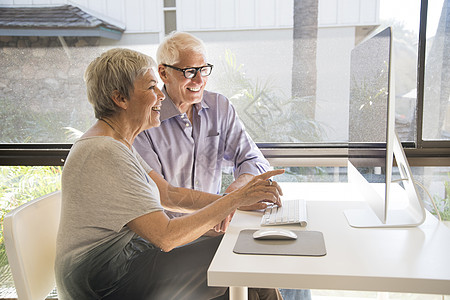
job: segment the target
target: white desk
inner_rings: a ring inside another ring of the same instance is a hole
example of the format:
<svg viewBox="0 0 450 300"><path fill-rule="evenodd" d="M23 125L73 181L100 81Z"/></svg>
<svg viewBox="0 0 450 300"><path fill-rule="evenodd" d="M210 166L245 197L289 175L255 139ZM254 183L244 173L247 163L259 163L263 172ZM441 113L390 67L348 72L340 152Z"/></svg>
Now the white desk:
<svg viewBox="0 0 450 300"><path fill-rule="evenodd" d="M450 294L450 229L428 213L425 223L419 227L406 229L357 229L349 226L343 213L344 209L361 207L362 203L355 200L349 192L345 183L296 183L295 185L281 184L286 197L298 196L310 200L307 204L309 225L302 230L320 231L323 233L328 254L322 257L256 255L240 255L232 252L239 233L243 229L258 229L262 212L237 212L217 251L208 271L208 286L230 286L230 299L246 299L247 287L348 290L402 292L407 293ZM290 225L285 228L299 229L299 226Z"/></svg>

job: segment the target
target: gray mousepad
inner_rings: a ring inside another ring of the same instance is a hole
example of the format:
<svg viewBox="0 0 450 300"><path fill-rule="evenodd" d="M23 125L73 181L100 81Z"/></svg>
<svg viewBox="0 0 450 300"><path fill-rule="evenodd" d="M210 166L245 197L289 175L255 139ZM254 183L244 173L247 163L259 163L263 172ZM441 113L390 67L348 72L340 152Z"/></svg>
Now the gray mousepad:
<svg viewBox="0 0 450 300"><path fill-rule="evenodd" d="M291 230L297 234L297 240L258 240L253 238L253 233L257 230L242 230L240 233L234 248L232 252L239 254L273 255L309 256L322 256L326 255L326 251L325 244L322 232L314 231L299 231Z"/></svg>

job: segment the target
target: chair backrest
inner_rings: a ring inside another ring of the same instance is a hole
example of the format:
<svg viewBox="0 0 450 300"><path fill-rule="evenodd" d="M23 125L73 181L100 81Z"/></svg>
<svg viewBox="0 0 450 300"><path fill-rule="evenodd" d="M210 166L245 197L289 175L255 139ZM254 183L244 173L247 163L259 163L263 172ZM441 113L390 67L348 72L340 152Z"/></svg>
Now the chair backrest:
<svg viewBox="0 0 450 300"><path fill-rule="evenodd" d="M54 263L56 252L56 238L60 219L61 197L60 190L24 204L13 210L6 215L4 219L4 238L8 259L13 277L19 300L29 300L45 299L55 286L55 280Z"/></svg>

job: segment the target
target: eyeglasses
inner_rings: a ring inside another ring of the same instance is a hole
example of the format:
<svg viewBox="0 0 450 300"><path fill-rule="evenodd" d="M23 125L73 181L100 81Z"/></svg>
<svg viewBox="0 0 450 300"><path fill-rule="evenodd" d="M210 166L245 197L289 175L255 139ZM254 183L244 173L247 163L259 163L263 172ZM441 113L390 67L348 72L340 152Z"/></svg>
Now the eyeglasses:
<svg viewBox="0 0 450 300"><path fill-rule="evenodd" d="M183 72L184 77L188 79L191 79L195 77L198 71L199 72L200 70L200 75L203 77L209 76L211 74L213 66L212 64L207 64L206 66L196 67L185 68L183 69L172 66L171 65L163 64L163 66L172 68L173 69Z"/></svg>

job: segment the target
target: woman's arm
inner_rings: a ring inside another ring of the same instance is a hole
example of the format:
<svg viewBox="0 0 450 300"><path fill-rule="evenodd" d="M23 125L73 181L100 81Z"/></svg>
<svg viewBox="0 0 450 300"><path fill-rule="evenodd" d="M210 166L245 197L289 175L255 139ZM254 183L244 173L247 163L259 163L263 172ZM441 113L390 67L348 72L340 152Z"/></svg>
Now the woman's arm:
<svg viewBox="0 0 450 300"><path fill-rule="evenodd" d="M202 208L215 201L221 197L220 195L206 193L186 188L175 187L171 185L160 175L156 171L152 171L148 174L157 185L160 193L160 201L162 206L167 209L171 211L177 212L190 213Z"/></svg>
<svg viewBox="0 0 450 300"><path fill-rule="evenodd" d="M274 170L254 177L247 185L223 197L217 199L203 208L199 209L193 213L179 218L169 219L164 212L154 212L138 217L127 224L131 230L135 231L137 234L151 242L164 251L169 251L174 248L185 244L195 240L224 219L235 210L238 206L245 205L249 205L264 199L271 202L279 202L279 197L281 190L276 183L269 185L267 179L273 176L283 173L285 170ZM176 197L180 197L183 202L188 201L188 196L183 197L176 193ZM210 194L194 191L194 195L198 193L208 195ZM193 191L186 188L186 192L190 193Z"/></svg>

